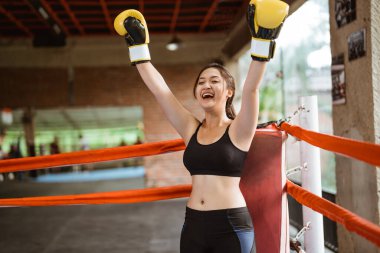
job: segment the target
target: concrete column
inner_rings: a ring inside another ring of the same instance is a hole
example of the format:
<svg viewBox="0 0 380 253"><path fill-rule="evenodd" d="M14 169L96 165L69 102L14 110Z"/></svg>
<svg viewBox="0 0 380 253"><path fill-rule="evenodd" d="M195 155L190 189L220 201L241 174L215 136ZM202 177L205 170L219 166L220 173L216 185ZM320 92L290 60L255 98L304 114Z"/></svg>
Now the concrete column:
<svg viewBox="0 0 380 253"><path fill-rule="evenodd" d="M379 81L380 66L379 62L380 4L379 0L356 0L356 19L338 29L335 19L335 1L331 0L330 5L330 24L332 57L343 53L346 79L346 104L333 106L333 117L334 135L341 136L367 142L380 143L380 100ZM352 211L362 217L374 223L379 225L379 207L380 171L375 167L356 160L347 158L337 155L336 160L337 204ZM338 240L339 252L351 253L356 252L376 253L380 251L375 245L363 238L353 233L348 232L343 226L338 225ZM365 27L366 56L350 61L348 59L348 45L347 40L350 34Z"/></svg>
<svg viewBox="0 0 380 253"><path fill-rule="evenodd" d="M36 156L35 137L34 116L35 116L33 111L31 107L27 107L26 109L25 107L24 113L22 119L26 144L27 150L27 156ZM31 177L36 177L37 175L37 171L35 170L33 170L28 172Z"/></svg>
<svg viewBox="0 0 380 253"><path fill-rule="evenodd" d="M380 27L380 2L375 0L371 0L371 18L372 22L371 27L371 32L372 60L372 76L373 90L374 112L374 116L375 138L375 143L380 144L380 60ZM377 167L377 181L378 203L377 216L378 222L380 219L380 186L380 168Z"/></svg>
<svg viewBox="0 0 380 253"><path fill-rule="evenodd" d="M28 156L34 156L36 155L35 150L35 142L34 119L34 114L32 108L29 107L24 110L23 118L22 119L25 137L26 144L27 148Z"/></svg>

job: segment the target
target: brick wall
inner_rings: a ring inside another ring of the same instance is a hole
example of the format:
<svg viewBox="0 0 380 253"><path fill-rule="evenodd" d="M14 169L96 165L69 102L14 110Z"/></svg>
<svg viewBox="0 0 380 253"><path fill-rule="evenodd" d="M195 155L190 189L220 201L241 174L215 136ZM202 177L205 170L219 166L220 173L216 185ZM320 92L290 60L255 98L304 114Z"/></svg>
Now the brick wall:
<svg viewBox="0 0 380 253"><path fill-rule="evenodd" d="M33 68L0 68L0 107L9 107L16 108L28 106L49 107L53 107L59 105L66 105L68 85L68 73L65 69L59 68L44 69L40 68L39 69Z"/></svg>
<svg viewBox="0 0 380 253"><path fill-rule="evenodd" d="M28 106L36 108L98 106L133 106L138 105L143 107L143 117L145 138L146 142L175 139L180 137L166 119L154 97L143 83L135 67L74 67L73 74L70 78L68 68L0 68L0 107L6 107L19 108ZM191 179L182 162L182 152L146 157L144 162L147 172L147 186L160 186L184 183L189 183ZM180 65L160 65L156 66L164 77L172 91L180 102L200 119L202 115L201 111L192 95L192 89L195 78L202 66L195 64L184 64Z"/></svg>

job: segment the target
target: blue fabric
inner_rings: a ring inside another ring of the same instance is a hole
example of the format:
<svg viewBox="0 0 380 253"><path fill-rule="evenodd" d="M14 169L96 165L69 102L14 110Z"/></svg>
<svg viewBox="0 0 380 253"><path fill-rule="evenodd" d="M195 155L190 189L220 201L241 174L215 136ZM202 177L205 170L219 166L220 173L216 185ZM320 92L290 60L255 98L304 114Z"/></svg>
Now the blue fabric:
<svg viewBox="0 0 380 253"><path fill-rule="evenodd" d="M253 249L254 237L254 233L253 228L251 231L243 230L235 230L236 233L239 239L241 248L241 253L251 253L252 247Z"/></svg>
<svg viewBox="0 0 380 253"><path fill-rule="evenodd" d="M145 167L139 166L137 167L119 168L103 170L99 170L80 172L73 172L52 174L40 175L34 180L37 182L49 183L54 182L84 182L89 181L112 180L130 178L143 177L145 173Z"/></svg>

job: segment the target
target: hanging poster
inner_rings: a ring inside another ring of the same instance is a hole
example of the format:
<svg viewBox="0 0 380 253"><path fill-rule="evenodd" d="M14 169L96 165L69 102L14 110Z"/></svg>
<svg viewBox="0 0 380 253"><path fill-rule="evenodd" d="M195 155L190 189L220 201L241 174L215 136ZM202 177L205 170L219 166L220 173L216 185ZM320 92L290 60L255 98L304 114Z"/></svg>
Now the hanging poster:
<svg viewBox="0 0 380 253"><path fill-rule="evenodd" d="M333 105L345 104L346 102L346 84L345 80L344 59L344 55L342 54L332 58L331 72L332 82L332 95Z"/></svg>
<svg viewBox="0 0 380 253"><path fill-rule="evenodd" d="M351 22L356 19L356 4L355 0L335 0L335 17L336 23L338 28L347 24Z"/></svg>
<svg viewBox="0 0 380 253"><path fill-rule="evenodd" d="M364 28L360 30L352 33L351 33L348 38L348 57L349 61L359 58L365 55L366 49L365 33L365 29Z"/></svg>

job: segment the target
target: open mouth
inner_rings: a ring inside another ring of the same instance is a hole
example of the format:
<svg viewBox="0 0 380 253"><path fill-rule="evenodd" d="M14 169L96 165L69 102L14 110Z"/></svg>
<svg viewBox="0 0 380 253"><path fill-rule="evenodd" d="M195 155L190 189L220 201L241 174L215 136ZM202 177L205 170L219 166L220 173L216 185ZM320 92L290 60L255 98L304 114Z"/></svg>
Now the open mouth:
<svg viewBox="0 0 380 253"><path fill-rule="evenodd" d="M210 92L207 91L205 92L200 96L204 99L210 99L214 98L214 94Z"/></svg>

